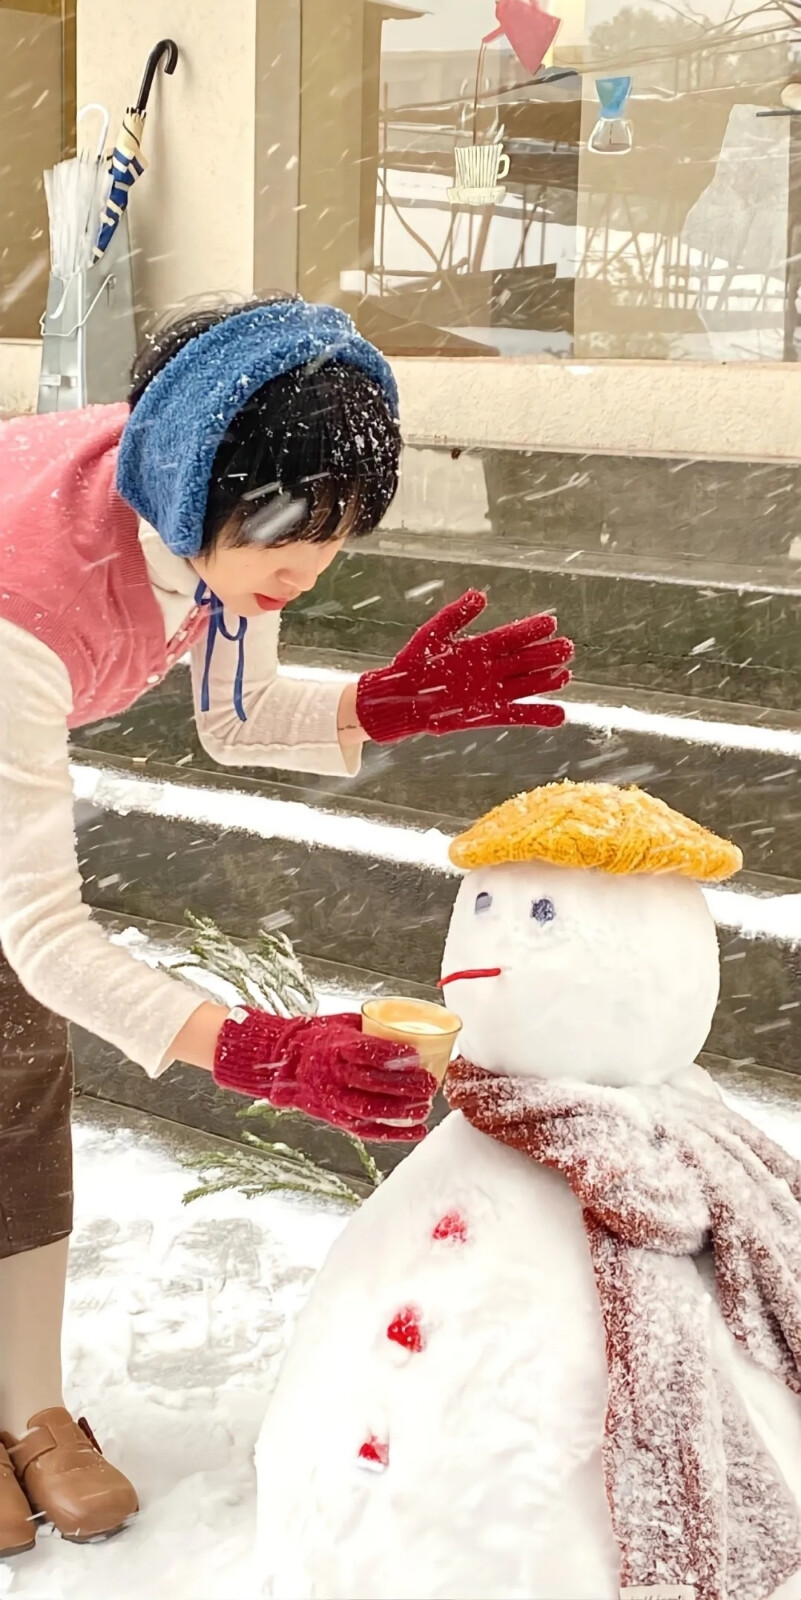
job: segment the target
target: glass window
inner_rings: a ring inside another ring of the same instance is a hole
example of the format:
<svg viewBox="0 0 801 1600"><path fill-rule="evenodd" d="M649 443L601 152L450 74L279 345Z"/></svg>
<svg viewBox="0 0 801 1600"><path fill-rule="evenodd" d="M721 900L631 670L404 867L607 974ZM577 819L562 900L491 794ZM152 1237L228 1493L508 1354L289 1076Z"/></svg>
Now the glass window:
<svg viewBox="0 0 801 1600"><path fill-rule="evenodd" d="M0 0L0 338L23 339L39 337L39 319L46 299L49 258L48 224L42 171L75 149L75 0Z"/></svg>
<svg viewBox="0 0 801 1600"><path fill-rule="evenodd" d="M634 0L550 0L553 16L530 0L487 0L426 0L425 8L381 0L303 0L299 253L300 289L314 298L331 298L350 308L363 331L392 353L726 360L795 358L801 227L801 126L789 109L801 90L801 6L734 0Z"/></svg>

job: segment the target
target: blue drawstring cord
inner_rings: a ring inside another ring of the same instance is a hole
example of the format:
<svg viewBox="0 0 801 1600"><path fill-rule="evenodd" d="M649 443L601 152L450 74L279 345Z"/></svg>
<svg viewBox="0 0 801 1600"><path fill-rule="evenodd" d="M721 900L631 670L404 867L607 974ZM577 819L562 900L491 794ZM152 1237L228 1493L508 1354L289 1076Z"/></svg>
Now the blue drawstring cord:
<svg viewBox="0 0 801 1600"><path fill-rule="evenodd" d="M234 634L228 631L225 623L223 603L208 587L202 579L195 592L195 605L209 607L209 621L204 668L201 691L201 709L204 713L209 711L210 701L209 678L213 653L217 635L221 634L226 641L238 644L238 660L233 693L233 704L239 720L244 723L247 719L243 703L244 666L245 662L244 643L248 620L240 616L238 630Z"/></svg>

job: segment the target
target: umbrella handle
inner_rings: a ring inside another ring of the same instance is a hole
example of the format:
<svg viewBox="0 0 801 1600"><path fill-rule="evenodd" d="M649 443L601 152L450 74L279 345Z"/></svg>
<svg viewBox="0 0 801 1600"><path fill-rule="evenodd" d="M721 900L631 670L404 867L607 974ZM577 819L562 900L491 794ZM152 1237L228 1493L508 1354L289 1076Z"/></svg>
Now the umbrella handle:
<svg viewBox="0 0 801 1600"><path fill-rule="evenodd" d="M164 66L164 72L169 75L174 73L178 60L178 47L172 39L163 39L156 44L148 56L135 108L138 113L145 113L147 107L156 71L163 56L167 57Z"/></svg>
<svg viewBox="0 0 801 1600"><path fill-rule="evenodd" d="M100 103L86 103L79 111L76 118L76 124L80 123L83 117L90 112L99 112L103 118L102 131L98 142L95 160L100 161L104 155L107 143L110 120L110 115L108 109Z"/></svg>

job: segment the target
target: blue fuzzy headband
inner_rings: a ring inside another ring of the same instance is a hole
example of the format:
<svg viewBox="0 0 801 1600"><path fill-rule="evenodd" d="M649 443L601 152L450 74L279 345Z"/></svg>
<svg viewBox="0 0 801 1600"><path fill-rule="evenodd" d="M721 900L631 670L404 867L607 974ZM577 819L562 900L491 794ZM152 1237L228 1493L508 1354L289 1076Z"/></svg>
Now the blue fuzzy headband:
<svg viewBox="0 0 801 1600"><path fill-rule="evenodd" d="M257 391L272 379L306 366L335 360L359 369L380 385L393 418L398 418L398 390L390 366L381 353L358 334L350 317L338 308L289 299L256 307L229 317L189 341L148 384L124 428L118 457L117 486L121 497L157 531L168 548L183 558L200 553L213 461L230 423Z"/></svg>

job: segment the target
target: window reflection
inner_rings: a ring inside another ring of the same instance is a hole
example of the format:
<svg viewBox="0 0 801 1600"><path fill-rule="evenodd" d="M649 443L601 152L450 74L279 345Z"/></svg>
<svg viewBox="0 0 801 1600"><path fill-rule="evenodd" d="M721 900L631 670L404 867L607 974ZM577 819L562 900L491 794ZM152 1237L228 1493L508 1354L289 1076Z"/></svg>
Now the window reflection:
<svg viewBox="0 0 801 1600"><path fill-rule="evenodd" d="M48 223L42 171L73 151L75 128L75 0L25 0L25 5L1 2L0 7L0 338L23 339L39 337L39 320L46 298L49 261Z"/></svg>
<svg viewBox="0 0 801 1600"><path fill-rule="evenodd" d="M525 0L429 0L426 9L371 0L304 0L299 251L302 290L347 305L365 333L392 353L699 359L795 359L800 125L781 98L801 72L801 6L793 0L755 6L747 0L669 0L626 5L610 0L550 0L554 15Z"/></svg>

